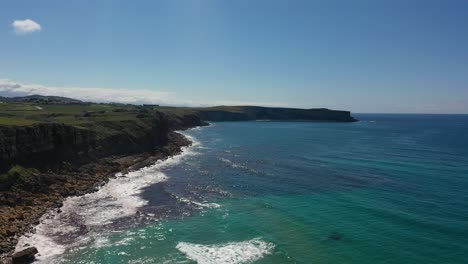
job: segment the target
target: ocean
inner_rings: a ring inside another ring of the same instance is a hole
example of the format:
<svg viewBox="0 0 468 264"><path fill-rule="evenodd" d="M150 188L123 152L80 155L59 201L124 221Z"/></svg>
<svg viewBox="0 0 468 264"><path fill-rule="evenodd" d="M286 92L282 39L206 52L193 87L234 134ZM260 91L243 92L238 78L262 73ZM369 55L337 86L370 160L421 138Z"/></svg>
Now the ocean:
<svg viewBox="0 0 468 264"><path fill-rule="evenodd" d="M40 252L38 263L259 263L357 263L361 264L448 263L468 263L468 115L419 115L361 114L353 115L361 121L352 123L304 122L222 122L182 132L194 142L193 146L186 148L182 154L143 169L124 175L118 175L95 193L68 198L61 209L44 216L35 233L22 237L19 243L37 246Z"/></svg>

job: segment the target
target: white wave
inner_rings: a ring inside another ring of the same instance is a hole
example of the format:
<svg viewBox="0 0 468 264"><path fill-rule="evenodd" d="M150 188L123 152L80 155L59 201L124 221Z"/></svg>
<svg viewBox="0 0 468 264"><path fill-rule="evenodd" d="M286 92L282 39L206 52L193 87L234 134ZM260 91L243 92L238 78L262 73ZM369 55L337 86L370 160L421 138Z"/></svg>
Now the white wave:
<svg viewBox="0 0 468 264"><path fill-rule="evenodd" d="M193 148L197 148L201 147L201 142L199 141L194 137L190 135L189 135L183 131L177 131L178 133L183 135L184 136L190 141L191 141L191 146L187 148L189 148L193 150L190 152L193 156L193 154L199 154L195 152L194 153Z"/></svg>
<svg viewBox="0 0 468 264"><path fill-rule="evenodd" d="M254 170L249 168L250 167L244 166L242 165L234 162L228 159L224 158L219 158L220 161L229 165L233 168L243 169L246 170L251 171L255 173L258 172Z"/></svg>
<svg viewBox="0 0 468 264"><path fill-rule="evenodd" d="M224 158L219 158L219 160L227 164L228 164L234 168L242 168L244 167L239 164L235 163L232 161L228 159Z"/></svg>
<svg viewBox="0 0 468 264"><path fill-rule="evenodd" d="M205 208L219 208L222 206L216 203L210 203L206 202L202 203L198 202L185 198L176 196L177 199L182 202L189 204L197 205L198 207Z"/></svg>
<svg viewBox="0 0 468 264"><path fill-rule="evenodd" d="M70 197L65 200L58 215L54 210L41 217L40 224L35 227L35 232L24 235L19 238L16 248L18 250L30 245L34 246L39 250L38 262L49 263L56 256L62 254L69 248L76 247L89 242L90 236L94 236L95 242L100 243L99 233L102 233L102 227L113 222L117 219L130 216L136 214L139 208L143 206L148 202L139 196L144 187L167 180L167 176L160 170L178 164L185 156L197 154L191 148L201 144L193 138L189 137L192 142L192 147L186 147L182 148L182 153L157 162L153 165L123 175L119 173L112 179L95 192L80 196ZM60 243L55 242L60 239Z"/></svg>
<svg viewBox="0 0 468 264"><path fill-rule="evenodd" d="M216 203L201 203L193 201L190 201L194 204L201 207L208 208L219 208L222 206Z"/></svg>
<svg viewBox="0 0 468 264"><path fill-rule="evenodd" d="M200 130L204 128L206 128L206 126L197 126L189 129L191 130L189 131L196 131ZM215 124L209 123L207 123L210 124L207 126L211 126ZM179 133L181 133L181 131L176 131Z"/></svg>
<svg viewBox="0 0 468 264"><path fill-rule="evenodd" d="M104 236L98 236L94 238L94 248L102 248L108 246L110 241L109 242L109 238Z"/></svg>
<svg viewBox="0 0 468 264"><path fill-rule="evenodd" d="M267 174L267 173L256 170L247 166L243 165L239 163L236 163L228 159L224 158L219 158L220 161L229 165L233 168L238 169L242 169L247 171L250 172L257 174Z"/></svg>
<svg viewBox="0 0 468 264"><path fill-rule="evenodd" d="M251 240L240 242L233 242L224 244L212 245L204 245L181 242L175 247L181 252L186 255L189 259L195 261L199 264L234 264L251 263L262 258L266 255L270 254L274 247L274 245L263 241L257 238Z"/></svg>
<svg viewBox="0 0 468 264"><path fill-rule="evenodd" d="M114 243L114 245L128 245L135 240L134 236L129 236L125 237L119 241Z"/></svg>
<svg viewBox="0 0 468 264"><path fill-rule="evenodd" d="M65 253L66 247L62 245L56 243L47 235L48 231L44 232L45 227L38 227L35 234L27 234L20 237L17 244L15 251L21 250L29 245L34 245L39 250L39 254L36 256L36 260L40 261L49 258L49 257L59 255ZM40 223L39 226L43 226Z"/></svg>

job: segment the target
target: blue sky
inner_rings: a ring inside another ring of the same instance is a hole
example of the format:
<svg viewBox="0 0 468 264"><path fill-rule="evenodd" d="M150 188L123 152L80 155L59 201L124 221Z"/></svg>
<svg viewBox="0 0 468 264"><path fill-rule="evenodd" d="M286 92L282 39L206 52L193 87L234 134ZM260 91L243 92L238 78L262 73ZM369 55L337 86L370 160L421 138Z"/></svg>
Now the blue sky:
<svg viewBox="0 0 468 264"><path fill-rule="evenodd" d="M26 93L51 93L100 100L140 102L149 101L172 104L253 104L301 107L324 107L362 112L453 113L468 113L468 1L400 1L358 0L354 1L218 0L118 1L29 1L13 0L0 2L0 94L11 95ZM34 32L18 33L13 26L14 21L28 19L41 26Z"/></svg>

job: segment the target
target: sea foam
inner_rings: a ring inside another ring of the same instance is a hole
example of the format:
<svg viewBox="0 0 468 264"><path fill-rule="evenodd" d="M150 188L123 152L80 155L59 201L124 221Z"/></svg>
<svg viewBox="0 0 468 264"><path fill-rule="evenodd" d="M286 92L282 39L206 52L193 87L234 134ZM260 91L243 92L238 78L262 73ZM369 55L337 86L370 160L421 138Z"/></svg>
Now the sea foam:
<svg viewBox="0 0 468 264"><path fill-rule="evenodd" d="M49 263L58 255L65 253L67 249L78 247L100 237L100 234L105 226L112 223L119 218L131 216L137 213L138 209L149 202L139 196L145 187L160 182L167 181L167 176L160 170L179 163L185 156L198 154L192 148L200 144L193 137L185 136L192 141L192 146L182 148L181 154L158 161L153 165L123 175L119 173L112 179L95 192L84 195L66 198L60 209L61 213L51 211L42 217L39 224L35 228L35 232L26 234L19 238L16 251L29 245L35 246L39 250L38 262Z"/></svg>
<svg viewBox="0 0 468 264"><path fill-rule="evenodd" d="M251 263L262 258L266 255L271 254L271 252L274 248L274 245L263 241L257 238L251 240L239 242L233 242L224 244L206 245L181 242L175 247L190 259L197 262L199 264L234 264Z"/></svg>

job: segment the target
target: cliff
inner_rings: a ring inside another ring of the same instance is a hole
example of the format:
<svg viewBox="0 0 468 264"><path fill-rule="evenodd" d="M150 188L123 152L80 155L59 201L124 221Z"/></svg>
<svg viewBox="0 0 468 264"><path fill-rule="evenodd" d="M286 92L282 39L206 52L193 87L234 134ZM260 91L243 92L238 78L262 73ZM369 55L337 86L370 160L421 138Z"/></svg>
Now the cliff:
<svg viewBox="0 0 468 264"><path fill-rule="evenodd" d="M348 122L356 121L351 115L350 111L341 111L325 109L309 109L287 108L257 107L259 106L221 106L217 107L196 109L196 110L201 119L209 121L237 121L260 120L298 121L325 121Z"/></svg>
<svg viewBox="0 0 468 264"><path fill-rule="evenodd" d="M75 126L61 123L40 123L27 126L0 126L0 171L4 171L13 165L20 164L27 167L50 167L63 161L72 161L76 163L83 163L98 158L112 155L127 154L155 151L168 143L168 134L174 127L185 128L186 122L192 126L203 124L199 119L191 120L172 120L159 113L155 114L148 118L134 120L108 121L100 121L86 127Z"/></svg>

